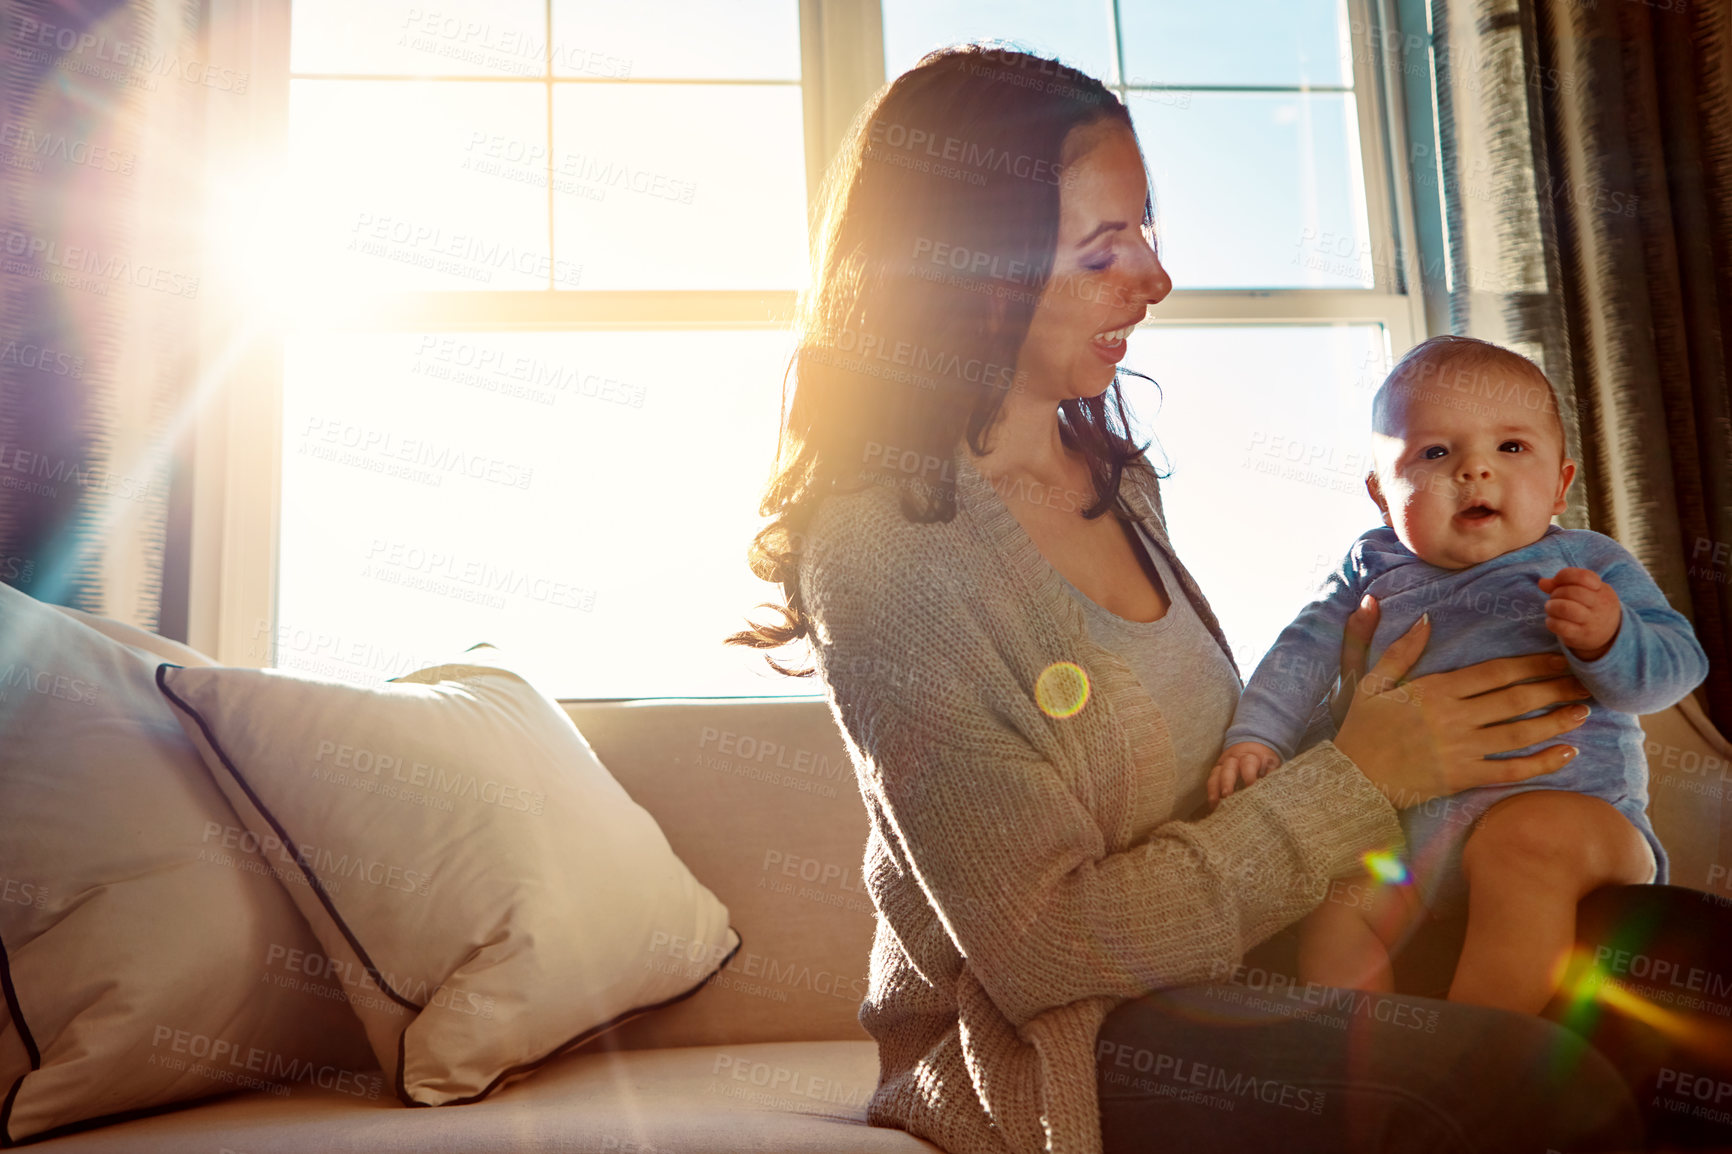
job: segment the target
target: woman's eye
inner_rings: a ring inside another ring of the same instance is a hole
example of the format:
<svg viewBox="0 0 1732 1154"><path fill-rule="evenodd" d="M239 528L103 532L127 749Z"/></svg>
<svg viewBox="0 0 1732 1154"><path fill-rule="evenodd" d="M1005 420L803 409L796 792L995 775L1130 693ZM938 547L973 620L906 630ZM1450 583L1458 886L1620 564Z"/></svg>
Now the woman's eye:
<svg viewBox="0 0 1732 1154"><path fill-rule="evenodd" d="M1117 257L1110 251L1105 253L1092 256L1087 258L1083 261L1084 267L1093 271L1103 271L1113 265Z"/></svg>
<svg viewBox="0 0 1732 1154"><path fill-rule="evenodd" d="M1435 445L1426 447L1421 453L1421 458L1427 460L1435 460L1447 455L1447 449L1439 445Z"/></svg>
<svg viewBox="0 0 1732 1154"><path fill-rule="evenodd" d="M1524 451L1525 446L1516 441L1506 441L1499 446L1499 452L1513 452L1518 453Z"/></svg>

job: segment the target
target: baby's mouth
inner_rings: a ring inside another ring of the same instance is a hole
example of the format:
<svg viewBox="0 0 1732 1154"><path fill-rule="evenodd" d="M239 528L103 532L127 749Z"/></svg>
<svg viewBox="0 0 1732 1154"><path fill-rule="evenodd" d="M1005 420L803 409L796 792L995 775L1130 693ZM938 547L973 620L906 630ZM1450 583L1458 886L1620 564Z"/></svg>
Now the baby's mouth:
<svg viewBox="0 0 1732 1154"><path fill-rule="evenodd" d="M1479 503L1465 508L1458 513L1456 517L1471 523L1480 523L1488 521L1500 516L1497 510L1483 503Z"/></svg>

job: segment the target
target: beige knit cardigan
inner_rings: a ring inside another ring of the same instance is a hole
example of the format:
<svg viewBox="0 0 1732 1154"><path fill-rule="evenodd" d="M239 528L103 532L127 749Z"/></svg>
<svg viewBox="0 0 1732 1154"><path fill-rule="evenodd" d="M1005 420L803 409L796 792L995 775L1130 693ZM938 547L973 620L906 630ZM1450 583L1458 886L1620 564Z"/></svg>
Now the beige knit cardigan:
<svg viewBox="0 0 1732 1154"><path fill-rule="evenodd" d="M1164 717L1122 660L1088 640L1080 607L964 449L952 460L959 512L948 524L910 524L887 487L829 497L814 513L799 568L820 673L847 744L870 820L864 878L879 913L861 1022L879 1044L880 1082L867 1110L871 1123L905 1129L955 1154L1040 1151L1083 1154L1101 1146L1094 1055L1097 1030L1111 1007L1152 989L1217 977L1249 948L1304 914L1365 851L1402 844L1393 808L1347 758L1325 741L1198 822L1173 821L1175 758ZM1153 472L1140 466L1127 472L1122 496L1164 550L1186 593L1219 640L1221 628L1188 573L1171 554ZM1075 662L1090 679L1086 705L1071 717L1052 717L1036 703L1036 680L1058 662Z"/></svg>

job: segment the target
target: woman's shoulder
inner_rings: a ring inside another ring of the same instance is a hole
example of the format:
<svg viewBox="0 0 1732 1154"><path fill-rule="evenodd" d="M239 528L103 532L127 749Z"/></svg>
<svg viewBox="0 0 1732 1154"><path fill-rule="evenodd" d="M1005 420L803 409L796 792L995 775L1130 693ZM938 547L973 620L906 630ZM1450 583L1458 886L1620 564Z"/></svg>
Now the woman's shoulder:
<svg viewBox="0 0 1732 1154"><path fill-rule="evenodd" d="M865 535L883 532L894 528L897 522L906 520L900 510L898 492L888 486L867 484L858 488L833 492L818 500L808 523L806 546L801 552L814 556L841 548Z"/></svg>
<svg viewBox="0 0 1732 1154"><path fill-rule="evenodd" d="M1127 462L1120 480L1119 494L1135 514L1146 518L1160 539L1170 545L1170 534L1165 516L1160 483L1161 475L1145 456Z"/></svg>
<svg viewBox="0 0 1732 1154"><path fill-rule="evenodd" d="M853 600L904 599L917 593L928 599L936 590L957 586L980 570L980 541L960 509L948 520L916 520L904 510L902 489L877 484L825 496L814 510L798 549L800 580L810 599L834 601L838 594Z"/></svg>

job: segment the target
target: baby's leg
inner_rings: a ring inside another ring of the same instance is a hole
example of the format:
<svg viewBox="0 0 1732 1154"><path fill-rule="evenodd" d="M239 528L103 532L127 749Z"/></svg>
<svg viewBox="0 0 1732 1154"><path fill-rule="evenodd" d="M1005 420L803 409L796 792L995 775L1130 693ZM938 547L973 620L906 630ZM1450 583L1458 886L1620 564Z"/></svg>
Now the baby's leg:
<svg viewBox="0 0 1732 1154"><path fill-rule="evenodd" d="M1532 791L1509 797L1488 810L1462 849L1462 867L1469 894L1468 934L1449 995L1451 1000L1538 1014L1554 993L1557 971L1574 943L1577 900L1604 884L1643 884L1651 879L1655 863L1649 845L1635 827L1606 801L1580 794L1558 791Z"/></svg>
<svg viewBox="0 0 1732 1154"><path fill-rule="evenodd" d="M1337 879L1331 884L1329 897L1300 923L1299 966L1301 979L1309 983L1392 994L1394 989L1391 955L1424 911L1410 886L1385 884L1366 876Z"/></svg>

